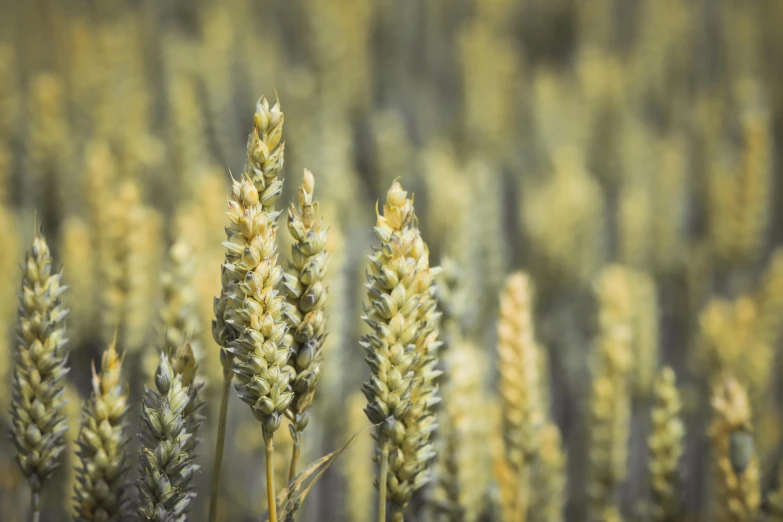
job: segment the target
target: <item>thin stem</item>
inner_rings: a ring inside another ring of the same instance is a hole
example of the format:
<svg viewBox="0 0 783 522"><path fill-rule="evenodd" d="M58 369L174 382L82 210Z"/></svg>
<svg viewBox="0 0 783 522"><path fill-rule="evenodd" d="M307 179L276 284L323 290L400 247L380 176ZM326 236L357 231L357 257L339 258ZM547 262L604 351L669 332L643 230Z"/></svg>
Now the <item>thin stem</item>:
<svg viewBox="0 0 783 522"><path fill-rule="evenodd" d="M378 516L378 522L386 522L386 505L388 465L389 445L389 441L386 437L381 444L381 458L379 476L379 493Z"/></svg>
<svg viewBox="0 0 783 522"><path fill-rule="evenodd" d="M31 497L31 522L40 522L40 487L33 487Z"/></svg>
<svg viewBox="0 0 783 522"><path fill-rule="evenodd" d="M289 470L288 479L289 484L295 477L296 473L297 465L299 458L301 450L301 446L302 432L296 432L294 438L293 442L292 453Z"/></svg>
<svg viewBox="0 0 783 522"><path fill-rule="evenodd" d="M268 435L264 433L266 453L266 471L267 493L269 516L268 522L277 522L277 514L275 494L274 473L274 457L273 434Z"/></svg>
<svg viewBox="0 0 783 522"><path fill-rule="evenodd" d="M222 392L219 415L217 439L216 444L213 467L210 499L209 518L209 522L215 522L217 517L217 508L221 468L225 442L230 385L232 380L232 374L230 370L230 366L224 367Z"/></svg>
<svg viewBox="0 0 783 522"><path fill-rule="evenodd" d="M403 513L404 512L400 509L396 509L393 511L392 518L392 522L404 522Z"/></svg>

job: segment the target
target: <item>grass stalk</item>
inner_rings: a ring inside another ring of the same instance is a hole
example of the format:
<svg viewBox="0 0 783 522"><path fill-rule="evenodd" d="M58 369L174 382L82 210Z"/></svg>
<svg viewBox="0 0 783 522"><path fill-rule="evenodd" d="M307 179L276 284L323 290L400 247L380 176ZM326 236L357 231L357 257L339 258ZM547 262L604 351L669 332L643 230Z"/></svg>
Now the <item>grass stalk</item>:
<svg viewBox="0 0 783 522"><path fill-rule="evenodd" d="M266 429L264 434L266 455L266 473L267 493L268 509L269 515L268 522L277 522L277 512L275 494L274 471L274 455L273 434L267 434Z"/></svg>
<svg viewBox="0 0 783 522"><path fill-rule="evenodd" d="M296 434L293 445L288 477L288 481L289 483L295 478L296 474L297 466L301 451L301 444L302 432Z"/></svg>
<svg viewBox="0 0 783 522"><path fill-rule="evenodd" d="M40 487L34 487L31 494L31 522L40 522Z"/></svg>
<svg viewBox="0 0 783 522"><path fill-rule="evenodd" d="M226 366L224 370L223 382L218 424L218 429L213 467L211 486L209 516L209 522L215 522L216 520L220 477L225 440L230 389L233 374L230 370L230 366Z"/></svg>

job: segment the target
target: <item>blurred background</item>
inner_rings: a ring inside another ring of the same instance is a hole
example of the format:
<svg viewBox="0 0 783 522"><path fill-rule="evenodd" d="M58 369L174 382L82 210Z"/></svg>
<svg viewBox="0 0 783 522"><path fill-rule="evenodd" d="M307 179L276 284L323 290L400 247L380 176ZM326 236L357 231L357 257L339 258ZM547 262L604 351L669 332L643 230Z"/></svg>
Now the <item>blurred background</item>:
<svg viewBox="0 0 783 522"><path fill-rule="evenodd" d="M322 381L306 443L310 459L337 448L366 423L359 387L368 372L358 343L366 255L373 242L374 208L395 178L414 194L419 223L435 264L442 264L454 327L484 353L483 390L491 397L496 386L495 326L499 291L508 272L524 268L536 282L536 334L547 355L552 417L561 430L568 457L568 497L564 520L581 520L585 502L585 397L590 384L589 352L597 329L593 280L605 265L618 262L646 277L647 331L635 347L637 355L627 478L621 488L622 509L632 521L646 503L646 445L652 376L662 362L676 369L688 433L684 464L686 508L691 520L708 520L708 380L716 365L729 366L749 390L756 415L756 444L766 485L775 485L781 438L780 330L783 308L783 218L777 153L783 113L783 0L693 0L287 0L69 0L0 1L0 375L0 406L8 410L19 261L38 221L64 268L69 305L71 432L75 437L80 403L88 396L90 366L120 324L120 347L127 352L132 401L138 404L151 362L164 340L167 309L175 295L190 308L188 331L195 333L208 395L208 421L203 428L201 490L191 519L204 520L221 371L210 329L212 297L219 294L226 189L232 172L241 172L254 105L259 96L278 98L286 117L285 201L295 193L305 167L313 171L331 241L329 329ZM265 510L261 429L246 407L232 396L220 519L256 521ZM372 441L365 435L330 469L308 498L302 521L371 520ZM26 518L27 490L5 436L0 443L0 519L10 522ZM69 520L73 456L69 456L44 498L44 520ZM489 472L476 486L492 503L494 485ZM489 413L475 412L491 434L498 423ZM280 253L288 254L287 234L281 233ZM135 433L138 410L128 416Z"/></svg>

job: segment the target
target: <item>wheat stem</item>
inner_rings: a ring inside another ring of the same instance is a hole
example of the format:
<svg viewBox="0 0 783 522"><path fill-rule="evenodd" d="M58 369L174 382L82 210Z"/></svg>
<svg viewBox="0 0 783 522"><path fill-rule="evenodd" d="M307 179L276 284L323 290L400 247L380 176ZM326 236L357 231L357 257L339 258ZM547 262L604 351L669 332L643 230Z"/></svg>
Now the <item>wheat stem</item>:
<svg viewBox="0 0 783 522"><path fill-rule="evenodd" d="M31 522L39 522L40 518L40 488L34 487L32 491L31 498Z"/></svg>
<svg viewBox="0 0 783 522"><path fill-rule="evenodd" d="M267 434L266 430L264 430L264 434L266 455L266 474L267 498L269 513L268 522L277 522L277 513L275 497L274 470L274 457L273 434L271 433Z"/></svg>
<svg viewBox="0 0 783 522"><path fill-rule="evenodd" d="M230 370L230 366L225 366L224 373L221 400L219 413L218 428L213 467L210 499L209 518L209 522L215 522L217 514L217 507L219 488L220 476L225 440L227 420L228 406L231 384L233 375Z"/></svg>
<svg viewBox="0 0 783 522"><path fill-rule="evenodd" d="M292 449L292 453L290 465L289 469L288 480L289 483L295 478L296 474L297 465L301 451L301 441L302 433L298 432L294 441Z"/></svg>
<svg viewBox="0 0 783 522"><path fill-rule="evenodd" d="M389 448L390 443L387 437L382 441L381 452L381 456L379 476L379 493L378 516L378 522L386 522L386 503L388 466Z"/></svg>

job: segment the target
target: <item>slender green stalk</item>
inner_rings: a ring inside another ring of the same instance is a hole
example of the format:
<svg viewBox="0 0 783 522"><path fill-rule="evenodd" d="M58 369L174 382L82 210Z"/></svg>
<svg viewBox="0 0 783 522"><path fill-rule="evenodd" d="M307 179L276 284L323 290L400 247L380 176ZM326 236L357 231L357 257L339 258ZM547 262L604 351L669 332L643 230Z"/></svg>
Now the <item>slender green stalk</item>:
<svg viewBox="0 0 783 522"><path fill-rule="evenodd" d="M295 478L296 474L297 465L301 451L301 443L302 433L298 433L293 445L292 449L292 453L290 465L289 469L288 480L289 483Z"/></svg>
<svg viewBox="0 0 783 522"><path fill-rule="evenodd" d="M379 476L379 492L378 515L378 522L386 522L386 503L388 466L389 448L390 443L388 439L385 439L382 444L381 451L381 458Z"/></svg>
<svg viewBox="0 0 783 522"><path fill-rule="evenodd" d="M229 366L224 367L224 374L221 399L218 424L218 429L213 467L210 499L209 518L209 522L215 522L217 514L217 507L220 477L225 441L229 397L232 378L232 374Z"/></svg>
<svg viewBox="0 0 783 522"><path fill-rule="evenodd" d="M31 518L32 522L40 522L40 488L34 488L31 495Z"/></svg>
<svg viewBox="0 0 783 522"><path fill-rule="evenodd" d="M267 435L266 430L264 434L266 453L266 471L267 493L268 507L269 515L268 522L277 522L277 514L275 494L274 473L274 456L273 435L271 434Z"/></svg>

